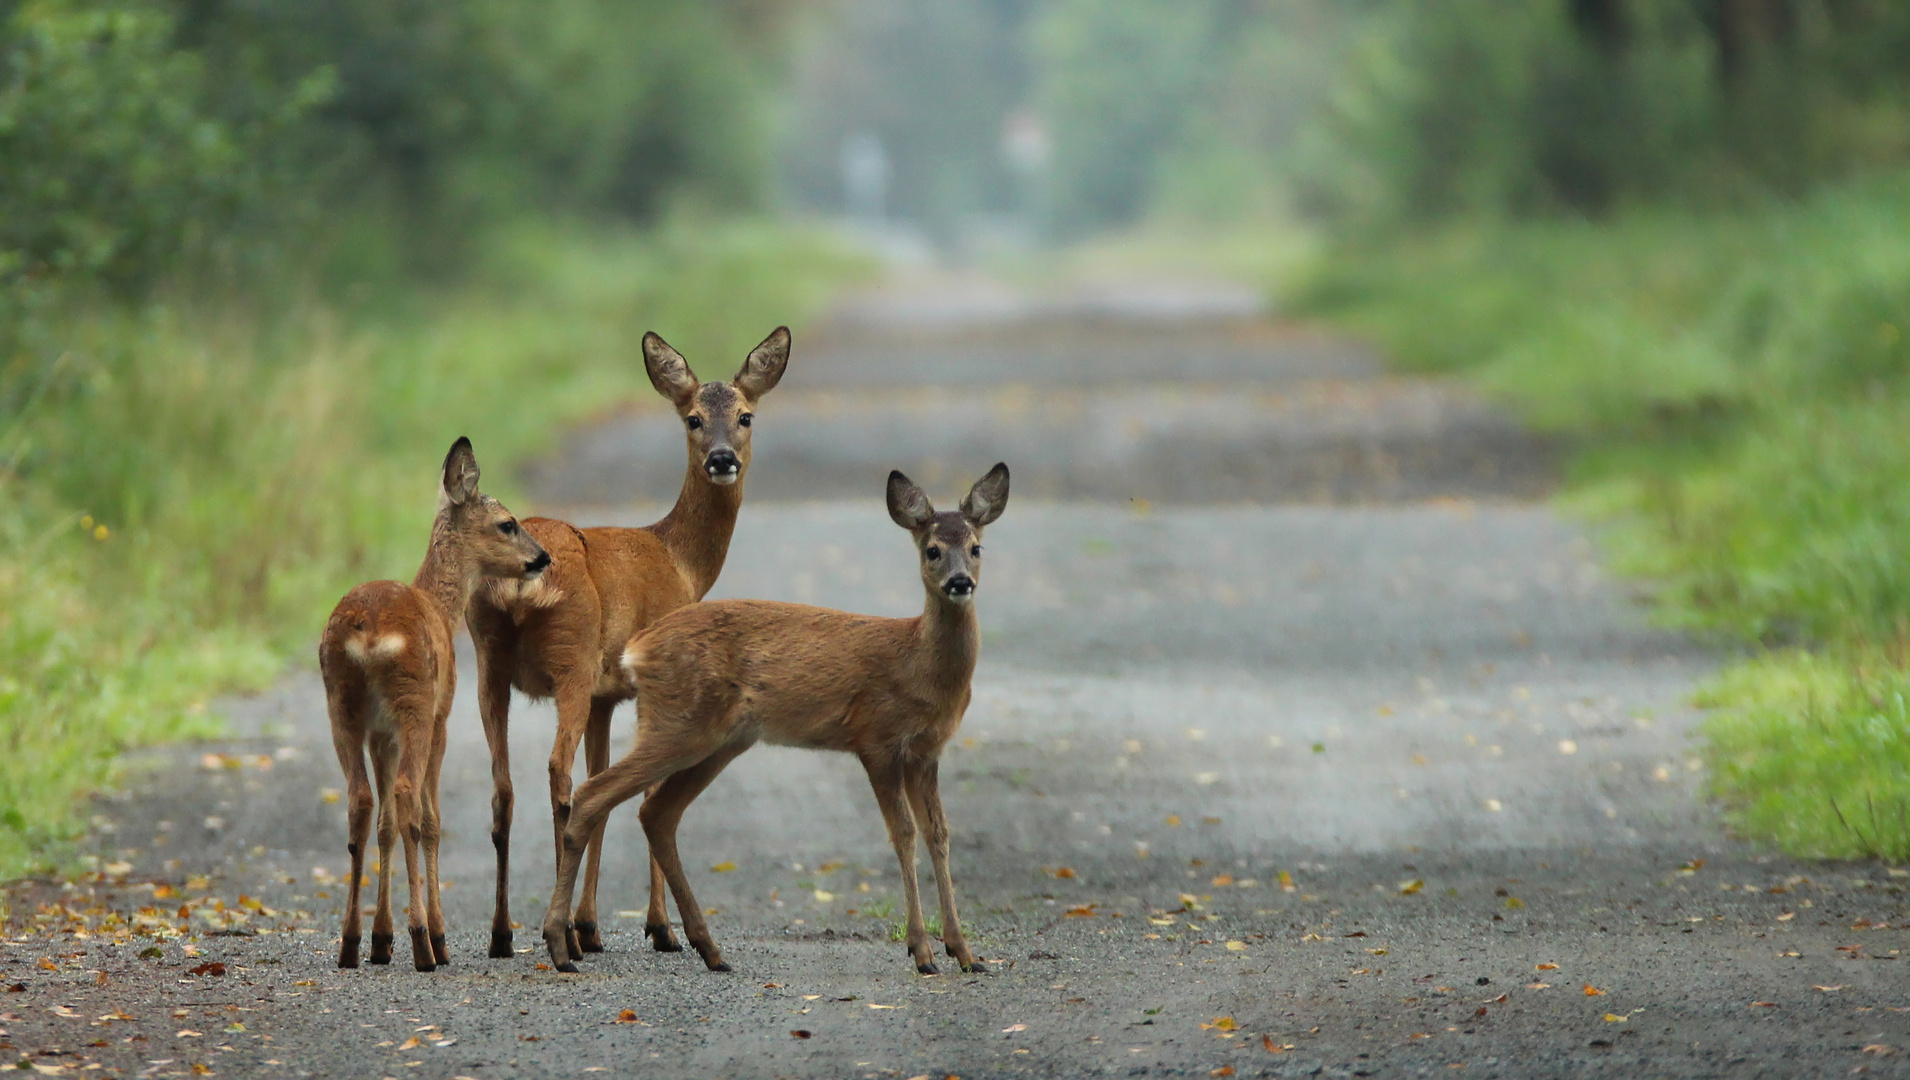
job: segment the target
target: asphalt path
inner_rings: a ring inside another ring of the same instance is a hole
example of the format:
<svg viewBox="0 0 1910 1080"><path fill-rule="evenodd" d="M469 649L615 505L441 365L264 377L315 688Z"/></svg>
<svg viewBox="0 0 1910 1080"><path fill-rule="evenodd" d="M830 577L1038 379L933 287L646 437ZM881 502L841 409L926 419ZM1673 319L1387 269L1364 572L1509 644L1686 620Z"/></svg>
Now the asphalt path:
<svg viewBox="0 0 1910 1080"><path fill-rule="evenodd" d="M867 297L797 345L784 386L759 407L757 462L718 596L759 596L905 616L922 604L910 546L882 509L882 476L899 463L945 500L1000 456L1015 468L1014 498L988 537L974 703L943 767L963 921L990 974L918 977L897 940L898 872L860 768L848 758L759 746L737 761L688 814L680 845L733 973L644 948L645 847L628 809L610 821L602 891L608 948L572 977L541 969L532 946L551 880L542 775L555 720L547 705L515 705L517 959L485 959L491 871L488 762L465 667L444 778L446 900L453 964L425 975L407 966L334 969L346 832L320 686L302 673L260 698L227 703L233 739L152 754L96 812L91 875L16 888L3 963L6 1044L43 1072L98 1066L89 1075L467 1077L623 1075L707 1077L1830 1075L1902 1073L1910 1026L1900 955L1904 876L1875 864L1800 864L1731 839L1704 799L1689 694L1718 658L1650 621L1636 594L1603 570L1589 532L1544 503L1554 452L1457 387L1386 376L1365 350L1235 310L936 305L934 292ZM579 522L643 524L679 476L667 416L640 405L577 434L531 481ZM613 742L628 747L634 718L624 709Z"/></svg>

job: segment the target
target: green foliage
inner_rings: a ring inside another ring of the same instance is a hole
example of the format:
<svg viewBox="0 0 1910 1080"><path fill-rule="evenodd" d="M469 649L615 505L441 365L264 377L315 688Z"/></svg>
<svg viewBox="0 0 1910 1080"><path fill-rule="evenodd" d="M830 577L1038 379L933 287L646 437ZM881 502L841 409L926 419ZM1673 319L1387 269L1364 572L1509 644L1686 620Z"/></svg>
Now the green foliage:
<svg viewBox="0 0 1910 1080"><path fill-rule="evenodd" d="M1340 250L1308 284L1306 304L1375 336L1413 367L1462 373L1546 428L1585 447L1576 475L1579 505L1611 517L1621 563L1659 583L1663 612L1678 623L1770 646L1801 645L1816 653L1759 658L1727 674L1711 700L1728 706L1708 727L1718 789L1738 807L1744 827L1805 852L1851 852L1830 802L1869 836L1867 799L1894 816L1910 796L1910 774L1884 757L1833 782L1840 764L1864 756L1879 725L1900 724L1889 704L1910 676L1901 644L1910 634L1910 564L1901 557L1901 538L1910 532L1910 355L1902 335L1910 320L1910 253L1892 239L1910 228L1910 179L1829 189L1801 202L1695 217L1640 211L1599 226L1571 222L1459 227L1383 251ZM1788 812L1799 824L1777 828Z"/></svg>

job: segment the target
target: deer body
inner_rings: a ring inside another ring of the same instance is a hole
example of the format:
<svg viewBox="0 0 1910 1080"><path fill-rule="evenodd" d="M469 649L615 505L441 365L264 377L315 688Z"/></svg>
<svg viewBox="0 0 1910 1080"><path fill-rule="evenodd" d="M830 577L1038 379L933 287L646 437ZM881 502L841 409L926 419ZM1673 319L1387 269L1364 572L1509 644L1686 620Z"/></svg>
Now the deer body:
<svg viewBox="0 0 1910 1080"><path fill-rule="evenodd" d="M554 519L528 518L524 526L551 554L552 566L536 581L495 580L474 600L467 617L478 657L479 705L491 753L494 790L492 836L498 862L491 957L513 956L508 901L509 839L514 803L507 742L511 688L532 697L555 699L559 725L548 766L554 833L561 838L571 813L572 771L580 740L592 776L609 764L609 723L615 706L635 695L618 670L624 645L667 613L702 599L720 574L741 503L750 456L750 430L755 402L776 385L787 365L790 337L780 327L751 353L731 383L699 383L681 356L654 334L644 336L645 367L655 388L672 401L686 426L687 472L677 502L665 519L644 528L579 528ZM577 951L602 951L595 915L601 833L591 840L589 864L573 944ZM652 895L646 929L657 949L673 951L660 871L652 860Z"/></svg>
<svg viewBox="0 0 1910 1080"><path fill-rule="evenodd" d="M999 518L1008 494L1008 471L1000 464L972 489L959 512L936 514L918 488L898 472L890 475L890 515L916 537L927 598L924 614L910 619L878 618L795 604L748 600L712 601L673 612L628 646L621 665L638 698L640 720L636 746L622 761L593 777L577 791L572 820L562 839L558 883L543 927L544 936L558 970L575 971L568 948L571 894L586 843L616 805L658 784L639 813L652 853L675 897L689 941L712 970L727 970L682 869L674 838L682 813L725 766L757 741L855 754L865 767L901 868L908 913L908 946L920 972L935 973L914 872L917 829L925 833L936 878L946 950L966 970L981 970L960 930L948 857L948 828L939 797L938 758L965 713L980 644L972 599L979 570L981 528Z"/></svg>
<svg viewBox="0 0 1910 1080"><path fill-rule="evenodd" d="M380 580L355 587L336 606L321 637L319 655L336 753L348 780L351 875L339 967L356 968L361 940L360 892L365 850L376 808L381 859L370 961L389 963L393 938L390 892L394 843L403 838L410 901L408 916L415 968L425 972L449 961L438 887L438 853L441 834L438 804L439 775L446 744L446 722L456 687L453 635L471 597L486 575L534 579L549 563L549 557L501 505L476 491L478 471L467 440L457 441L444 465L440 506L427 555L412 584Z"/></svg>

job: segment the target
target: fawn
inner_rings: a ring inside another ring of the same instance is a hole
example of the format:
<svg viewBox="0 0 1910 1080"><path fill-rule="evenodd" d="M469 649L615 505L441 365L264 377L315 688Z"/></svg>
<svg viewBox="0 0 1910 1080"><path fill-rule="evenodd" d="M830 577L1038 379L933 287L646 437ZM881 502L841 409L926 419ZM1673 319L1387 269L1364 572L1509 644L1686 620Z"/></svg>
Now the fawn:
<svg viewBox="0 0 1910 1080"><path fill-rule="evenodd" d="M426 972L449 962L439 892L439 778L457 675L452 638L473 594L486 576L534 581L550 563L550 556L499 502L476 491L480 473L468 438L458 438L443 462L439 505L426 556L411 585L381 580L354 587L336 606L322 635L319 655L336 753L349 783L350 884L338 967L357 968L361 938L360 892L366 843L372 822L375 779L380 863L370 962L390 963L393 942L390 894L394 840L403 840L410 900L408 919L415 968ZM372 779L365 774L368 748Z"/></svg>
<svg viewBox="0 0 1910 1080"><path fill-rule="evenodd" d="M751 424L757 401L776 386L786 370L791 340L787 328L779 327L753 350L732 382L699 383L682 356L653 332L641 341L646 371L656 391L671 401L686 428L687 471L676 505L662 520L643 528L578 528L562 521L531 517L523 525L551 554L552 566L537 580L496 580L475 598L466 616L477 653L480 710L492 760L496 893L490 957L513 955L507 888L514 795L509 766L508 727L511 687L535 698L555 697L559 724L548 768L554 832L561 843L572 806L572 768L581 737L588 771L593 775L609 764L609 725L614 707L631 697L616 667L625 643L666 614L705 596L722 569L740 505L750 459ZM589 864L571 952L602 951L596 924L596 895L602 830L590 839ZM659 951L677 951L663 903L663 875L652 859L652 897L645 932Z"/></svg>
<svg viewBox="0 0 1910 1080"><path fill-rule="evenodd" d="M982 529L1000 517L1008 498L1009 470L999 463L969 490L958 511L935 512L924 492L899 471L889 475L886 500L891 518L913 535L927 597L924 614L904 619L864 616L798 604L745 600L714 601L688 606L660 620L625 649L621 665L638 698L637 744L625 758L582 784L561 843L558 882L541 931L558 971L576 972L568 946L572 889L587 844L614 806L656 785L638 813L652 852L674 895L688 940L712 971L728 971L685 876L676 845L676 831L685 809L728 764L757 741L856 754L867 773L901 868L907 906L907 945L920 973L935 974L914 868L917 828L925 832L938 890L945 949L965 971L985 971L966 943L957 916L949 859L949 832L938 791L938 757L964 716L979 648L979 630L972 599L979 579Z"/></svg>

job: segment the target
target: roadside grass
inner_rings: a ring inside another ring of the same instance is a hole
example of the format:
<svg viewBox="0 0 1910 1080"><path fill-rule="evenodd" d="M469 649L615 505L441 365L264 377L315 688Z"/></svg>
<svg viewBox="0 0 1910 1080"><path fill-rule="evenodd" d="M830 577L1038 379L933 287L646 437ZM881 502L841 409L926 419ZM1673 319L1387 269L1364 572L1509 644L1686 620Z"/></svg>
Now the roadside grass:
<svg viewBox="0 0 1910 1080"><path fill-rule="evenodd" d="M1741 831L1802 855L1910 857L1910 792L1901 691L1910 681L1910 565L1903 539L1910 534L1910 299L1910 178L1899 177L1827 190L1800 202L1695 217L1664 209L1632 211L1608 223L1560 222L1452 228L1387 249L1341 248L1327 256L1299 293L1301 309L1376 338L1407 368L1458 373L1577 447L1566 503L1605 522L1617 565L1655 583L1662 617L1681 626L1750 643L1755 651L1702 690L1712 787Z"/></svg>
<svg viewBox="0 0 1910 1080"><path fill-rule="evenodd" d="M58 357L0 367L22 409L0 415L0 740L0 879L48 868L64 841L81 833L80 796L108 784L125 749L220 730L209 704L218 693L263 688L291 662L306 663L328 607L355 581L411 575L423 550L442 450L460 433L473 437L489 491L527 513L514 468L577 417L652 398L635 343L644 329L658 329L707 377L727 377L754 343L778 323L802 324L836 288L873 268L828 236L767 222L677 220L645 233L549 223L523 224L488 237L460 284L437 287L407 284L353 300L174 297L135 309L82 298L42 314L35 340L58 342Z"/></svg>

